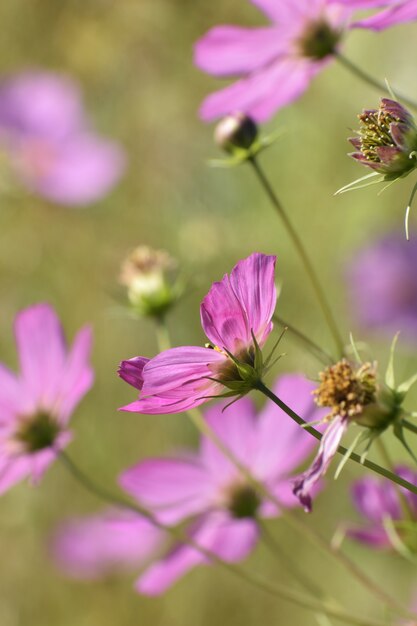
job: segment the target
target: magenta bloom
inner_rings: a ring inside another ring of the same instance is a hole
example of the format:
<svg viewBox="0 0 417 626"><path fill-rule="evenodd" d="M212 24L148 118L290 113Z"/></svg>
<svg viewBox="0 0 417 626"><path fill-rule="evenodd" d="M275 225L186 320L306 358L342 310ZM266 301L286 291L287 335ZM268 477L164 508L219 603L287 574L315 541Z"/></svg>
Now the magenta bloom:
<svg viewBox="0 0 417 626"><path fill-rule="evenodd" d="M280 508L261 498L210 440L202 438L198 452L188 451L179 456L144 460L121 475L120 486L142 505L152 512L162 524L172 525L187 521L186 533L197 543L229 562L240 561L251 552L258 540L259 530L256 517L276 517L287 507L297 506L297 501L292 492L289 476L308 456L314 445L314 439L290 420L275 404L269 401L258 416L251 400L244 397L222 413L223 403L216 404L207 411L205 417L218 436L255 477L271 490L281 504ZM156 595L163 592L193 567L208 563L207 559L192 547L185 544L175 546L165 557L150 566L138 580L136 587L139 592L149 595ZM286 375L281 378L275 388L275 393L309 421L316 420L323 412L313 404L311 392L314 385L299 375ZM66 569L84 574L85 553L90 556L89 535L95 532L96 517L91 523L87 520L80 533L69 531L69 540L65 536L67 531L60 532L59 562ZM114 543L110 527L106 530L103 524L103 537L91 537L94 567L97 563L95 543L99 542L99 553L116 557L121 544L120 559L123 563L126 558L124 540L118 535Z"/></svg>
<svg viewBox="0 0 417 626"><path fill-rule="evenodd" d="M90 580L99 578L116 570L137 568L149 561L165 538L165 534L145 519L133 513L109 510L102 514L83 519L73 519L66 522L59 527L51 543L52 554L58 566L68 575L75 578Z"/></svg>
<svg viewBox="0 0 417 626"><path fill-rule="evenodd" d="M401 527L401 522L410 521L403 507L396 486L389 481L372 477L366 477L355 482L352 489L352 496L355 507L366 521L365 526L348 524L347 529L348 536L371 547L378 549L388 549L392 547L391 541L386 529L388 523L393 524L397 534L407 545L407 527ZM406 467L396 467L395 473L413 484L417 485L417 473ZM412 512L417 520L417 496L406 490L400 488L405 497ZM415 534L413 530L409 535L410 541L415 543Z"/></svg>
<svg viewBox="0 0 417 626"><path fill-rule="evenodd" d="M84 113L79 89L69 78L56 74L37 71L23 73L4 80L0 85L0 146L8 155L14 173L30 191L53 202L67 206L82 206L96 201L107 194L119 179L124 169L125 159L123 152L117 144L102 138L92 131Z"/></svg>
<svg viewBox="0 0 417 626"><path fill-rule="evenodd" d="M366 1L338 0L251 0L272 23L268 26L256 28L244 28L226 25L213 28L195 45L195 62L198 67L212 75L222 77L239 78L237 82L211 95L204 101L200 111L201 116L206 122L239 110L259 122L267 120L279 109L297 99L307 88L314 77L326 66L340 46L342 39L351 28L366 28L381 30L400 23L417 19L417 0ZM362 8L384 8L380 12L363 20L353 21L353 13Z"/></svg>
<svg viewBox="0 0 417 626"><path fill-rule="evenodd" d="M86 327L77 334L70 352L66 347L61 324L52 308L45 304L39 304L20 311L15 322L15 331L20 363L20 372L17 376L0 363L0 494L21 480L29 476L35 481L39 480L49 465L55 460L57 453L67 445L71 438L68 428L68 422L75 407L92 385L93 373L89 363L91 344L91 331Z"/></svg>
<svg viewBox="0 0 417 626"><path fill-rule="evenodd" d="M403 233L389 233L369 246L356 252L349 265L347 273L347 277L350 293L349 299L351 311L361 326L378 331L383 331L391 336L399 331L409 340L417 341L417 276L415 270L417 263L417 243L413 238L409 241L405 240Z"/></svg>
<svg viewBox="0 0 417 626"><path fill-rule="evenodd" d="M200 405L211 397L223 394L242 396L253 388L254 381L261 375L262 364L256 363L254 339L261 348L274 327L271 321L276 303L276 291L274 281L275 257L255 253L236 264L230 275L225 275L220 282L215 282L201 304L200 310L202 326L212 345L204 347L180 347L167 350L150 360L144 357L138 357L121 362L119 372L120 377L141 392L139 400L126 406L122 410L148 414L164 414L181 412Z"/></svg>

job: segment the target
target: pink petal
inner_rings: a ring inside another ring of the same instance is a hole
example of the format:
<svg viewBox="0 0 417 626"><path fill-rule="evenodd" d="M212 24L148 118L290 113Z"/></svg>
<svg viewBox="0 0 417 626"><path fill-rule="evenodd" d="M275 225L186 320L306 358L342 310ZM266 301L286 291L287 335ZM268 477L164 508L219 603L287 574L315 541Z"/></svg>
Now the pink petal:
<svg viewBox="0 0 417 626"><path fill-rule="evenodd" d="M223 413L226 402L218 402L204 412L204 418L220 439L238 460L250 467L255 450L253 449L256 442L256 413L254 404L250 398L245 397L231 404ZM234 464L230 462L212 441L205 437L201 439L200 450L201 460L218 484L227 484L233 476L240 475Z"/></svg>
<svg viewBox="0 0 417 626"><path fill-rule="evenodd" d="M367 545L375 549L386 549L391 547L391 544L385 531L382 527L376 528L371 528L348 526L345 530L348 537L354 540Z"/></svg>
<svg viewBox="0 0 417 626"><path fill-rule="evenodd" d="M48 409L53 406L61 385L66 359L66 346L61 324L54 310L48 304L39 304L28 308L19 313L15 321L15 331L19 354L20 364L22 375L22 380L28 405L27 411L31 412L39 408Z"/></svg>
<svg viewBox="0 0 417 626"><path fill-rule="evenodd" d="M53 556L58 566L69 576L80 579L95 579L115 570L138 567L145 561L150 558L164 538L164 534L145 519L130 513L109 510L100 515L83 518L75 518L64 523L58 528L51 542L51 548Z"/></svg>
<svg viewBox="0 0 417 626"><path fill-rule="evenodd" d="M259 122L265 122L280 108L289 104L298 98L308 86L310 81L321 67L320 63L298 58L285 57L219 91L208 96L203 103L200 110L200 115L205 122L227 115L236 110L243 112Z"/></svg>
<svg viewBox="0 0 417 626"><path fill-rule="evenodd" d="M231 26L219 26L212 29L201 39L196 43L194 51L194 62L201 69L216 76L232 76L249 73L269 63L288 49L288 39L285 35L285 30L267 27L263 28L243 28Z"/></svg>
<svg viewBox="0 0 417 626"><path fill-rule="evenodd" d="M316 440L298 425L283 411L274 403L268 400L259 416L258 441L253 466L258 476L267 479L272 479L279 476L283 477L303 463L312 452L317 444ZM273 390L275 395L279 398L306 421L314 421L324 418L327 412L325 409L320 409L315 405L312 394L316 385L301 375L295 374L289 374L280 377L275 384Z"/></svg>
<svg viewBox="0 0 417 626"><path fill-rule="evenodd" d="M17 376L0 363L0 425L8 422L16 416L20 409L22 402L20 385Z"/></svg>
<svg viewBox="0 0 417 626"><path fill-rule="evenodd" d="M209 507L212 501L213 489L210 475L197 459L167 458L154 458L142 462L124 472L119 479L120 486L140 503L151 509L163 523L174 524L190 516L203 511Z"/></svg>
<svg viewBox="0 0 417 626"><path fill-rule="evenodd" d="M353 27L362 28L368 28L377 31L381 31L387 28L404 23L413 21L417 19L417 0L406 0L372 16L358 21L353 24Z"/></svg>
<svg viewBox="0 0 417 626"><path fill-rule="evenodd" d="M30 476L31 470L31 461L29 457L25 456L21 456L14 458L0 456L0 495L4 494L8 490L17 483Z"/></svg>
<svg viewBox="0 0 417 626"><path fill-rule="evenodd" d="M371 477L367 477L355 482L352 489L352 498L356 508L362 515L375 524L382 525L384 518L389 517L393 519L401 519L401 506L396 489L387 481L382 481Z"/></svg>
<svg viewBox="0 0 417 626"><path fill-rule="evenodd" d="M283 23L287 24L293 22L298 22L304 18L308 17L310 14L315 15L319 14L323 9L323 0L251 0L251 2L259 8L267 16L274 22Z"/></svg>
<svg viewBox="0 0 417 626"><path fill-rule="evenodd" d="M144 366L151 360L145 357L138 356L121 362L118 371L118 375L126 382L137 389L142 391L143 383L143 372Z"/></svg>
<svg viewBox="0 0 417 626"><path fill-rule="evenodd" d="M199 545L211 551L224 560L230 562L240 561L253 549L258 537L258 530L255 522L251 520L233 520L222 514L210 514L201 519L196 529L191 534L192 539ZM209 563L206 557L188 545L179 545L165 558L151 566L137 581L136 588L142 594L154 596L162 594L180 578L195 566Z"/></svg>
<svg viewBox="0 0 417 626"><path fill-rule="evenodd" d="M64 142L52 144L45 147L46 153L44 165L37 159L32 160L29 152L29 158L21 158L21 174L25 179L26 184L35 192L54 202L69 206L81 206L93 203L106 195L118 181L125 169L125 158L123 152L117 144L102 139L92 134L79 133Z"/></svg>

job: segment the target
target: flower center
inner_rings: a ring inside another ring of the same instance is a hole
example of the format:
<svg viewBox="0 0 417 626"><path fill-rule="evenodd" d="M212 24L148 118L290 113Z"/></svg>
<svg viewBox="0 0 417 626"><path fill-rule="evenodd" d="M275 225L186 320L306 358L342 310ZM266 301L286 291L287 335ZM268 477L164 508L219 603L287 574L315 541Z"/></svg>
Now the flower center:
<svg viewBox="0 0 417 626"><path fill-rule="evenodd" d="M298 43L302 56L317 60L321 60L335 52L335 48L341 37L341 33L334 28L324 20L319 20L308 25Z"/></svg>
<svg viewBox="0 0 417 626"><path fill-rule="evenodd" d="M366 111L358 116L361 124L361 128L358 132L361 142L361 151L367 160L377 163L382 162L377 150L379 147L395 147L395 143L391 134L391 124L400 122L401 120L390 113L380 110L376 111Z"/></svg>
<svg viewBox="0 0 417 626"><path fill-rule="evenodd" d="M313 392L317 406L330 408L329 418L338 416L350 418L354 418L362 414L365 406L375 402L377 389L376 375L374 365L368 362L356 369L347 359L343 359L334 365L327 368L319 374L320 386Z"/></svg>
<svg viewBox="0 0 417 626"><path fill-rule="evenodd" d="M16 435L16 439L24 446L25 451L32 453L48 448L52 447L60 431L59 426L54 418L47 413L39 412L28 420L25 420L22 424Z"/></svg>
<svg viewBox="0 0 417 626"><path fill-rule="evenodd" d="M237 519L253 518L255 517L261 502L259 497L253 488L247 485L240 485L238 486L234 486L230 491L228 495L228 508L232 516Z"/></svg>

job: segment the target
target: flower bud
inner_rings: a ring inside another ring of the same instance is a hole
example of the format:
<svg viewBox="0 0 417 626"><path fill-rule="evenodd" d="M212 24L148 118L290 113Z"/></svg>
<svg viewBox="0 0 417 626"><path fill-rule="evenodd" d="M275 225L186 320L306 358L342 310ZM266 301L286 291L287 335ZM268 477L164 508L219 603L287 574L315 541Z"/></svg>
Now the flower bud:
<svg viewBox="0 0 417 626"><path fill-rule="evenodd" d="M378 109L372 110L366 110L358 116L360 121L360 129L356 131L357 137L350 138L350 142L359 151L349 154L356 160L379 173L384 175L386 180L395 179L408 173L417 167L417 129L415 121L410 112L397 102L391 99L383 98Z"/></svg>
<svg viewBox="0 0 417 626"><path fill-rule="evenodd" d="M126 286L129 300L136 313L146 316L162 317L178 298L178 288L173 276L177 263L164 251L152 249L146 246L139 246L132 251L123 262L120 275L120 283Z"/></svg>
<svg viewBox="0 0 417 626"><path fill-rule="evenodd" d="M220 148L229 153L233 153L237 150L249 150L257 138L258 134L258 129L256 123L249 117L242 113L237 112L222 119L216 127L214 135L215 141Z"/></svg>

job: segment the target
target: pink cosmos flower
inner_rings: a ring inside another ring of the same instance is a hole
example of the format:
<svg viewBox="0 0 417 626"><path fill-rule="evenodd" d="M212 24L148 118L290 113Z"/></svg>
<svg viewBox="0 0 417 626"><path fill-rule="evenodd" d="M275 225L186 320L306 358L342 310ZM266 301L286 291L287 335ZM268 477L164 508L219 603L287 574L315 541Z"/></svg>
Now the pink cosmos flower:
<svg viewBox="0 0 417 626"><path fill-rule="evenodd" d="M218 77L237 77L239 81L211 95L204 101L200 111L202 119L209 121L239 110L259 122L267 120L279 109L297 99L308 87L313 78L326 66L339 49L343 38L351 28L365 28L380 30L417 18L417 0L293 0L251 0L266 16L272 23L267 26L256 28L247 28L225 25L212 28L195 46L195 64L208 73ZM371 17L354 21L353 16L358 9L370 9L383 8Z"/></svg>
<svg viewBox="0 0 417 626"><path fill-rule="evenodd" d="M15 322L15 331L20 363L20 372L17 376L0 363L0 494L21 480L29 476L35 481L39 480L49 465L55 460L57 453L69 443L71 435L68 429L68 422L75 407L92 385L93 373L89 363L91 344L91 332L89 328L82 329L76 337L71 350L67 350L60 322L52 308L46 304L39 304L20 311Z"/></svg>
<svg viewBox="0 0 417 626"><path fill-rule="evenodd" d="M161 544L165 539L165 534L144 518L136 514L117 510L109 510L101 514L83 519L77 518L67 521L59 527L51 543L51 550L56 563L68 575L77 579L93 580L104 576L116 570L136 568L144 564L155 555Z"/></svg>
<svg viewBox="0 0 417 626"><path fill-rule="evenodd" d="M124 490L155 515L158 521L166 525L173 525L187 521L186 533L195 542L230 563L243 559L252 551L260 536L256 517L276 517L287 507L297 506L297 500L292 494L289 476L308 456L314 445L314 440L293 422L270 400L258 416L251 399L245 398L235 402L224 414L222 402L215 405L205 413L206 419L217 435L254 476L273 492L280 503L280 508L261 498L235 467L209 439L202 438L198 452L187 451L180 456L145 460L123 473L119 482ZM101 526L104 535L94 536L97 522L95 518L76 524L74 531L69 527L59 534L58 559L63 569L85 574L85 561L90 559L92 552L93 574L98 563L101 568L102 555L110 554L124 563L126 557L125 542L118 533L114 540L110 527ZM187 572L198 565L208 564L208 560L198 551L185 543L173 547L165 557L151 565L137 581L136 589L143 594L154 595L162 593ZM310 421L321 417L323 412L314 405L311 394L314 385L299 375L285 375L275 384L275 393ZM127 529L126 541L134 530Z"/></svg>
<svg viewBox="0 0 417 626"><path fill-rule="evenodd" d="M119 145L102 138L92 131L84 113L81 96L78 86L65 76L39 71L27 71L4 80L0 85L0 145L8 157L13 171L18 178L30 191L56 203L68 206L82 206L96 201L107 194L120 178L125 166L125 157Z"/></svg>
<svg viewBox="0 0 417 626"><path fill-rule="evenodd" d="M387 524L392 524L396 533L407 546L407 539L415 546L415 531L407 532L406 526L401 527L401 522L409 522L409 511L413 513L415 519L417 519L417 496L406 490L400 488L408 504L409 510L404 510L396 485L389 481L371 477L366 477L355 482L352 489L352 496L355 507L366 521L366 525L357 525L349 524L346 528L349 537L376 549L387 549L392 548L392 542L389 535ZM406 480L417 485L417 473L405 466L395 467L395 473Z"/></svg>
<svg viewBox="0 0 417 626"><path fill-rule="evenodd" d="M242 396L250 390L261 375L263 365L257 357L257 346L262 347L273 328L271 320L276 304L276 290L274 282L275 257L256 253L237 263L230 275L225 275L221 281L214 283L202 303L200 309L202 326L212 345L204 347L180 347L166 350L150 360L141 356L121 362L119 372L120 377L141 392L139 400L126 406L121 410L149 414L164 414L181 412L200 405L211 397L224 394Z"/></svg>

